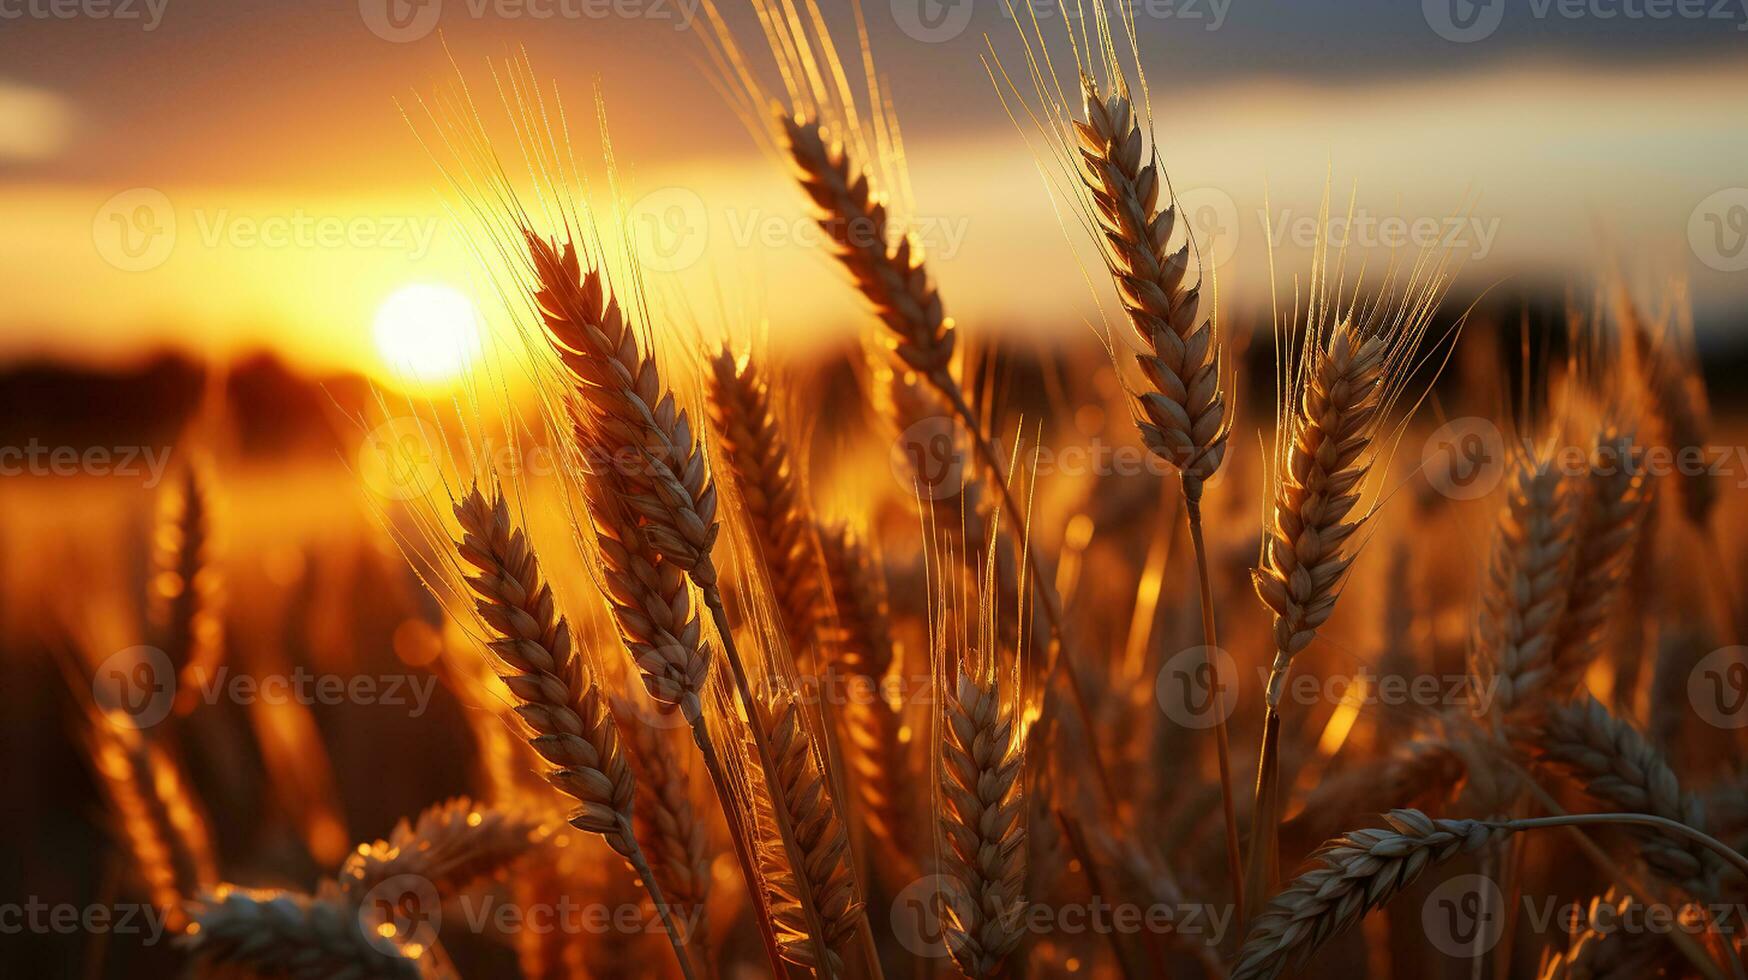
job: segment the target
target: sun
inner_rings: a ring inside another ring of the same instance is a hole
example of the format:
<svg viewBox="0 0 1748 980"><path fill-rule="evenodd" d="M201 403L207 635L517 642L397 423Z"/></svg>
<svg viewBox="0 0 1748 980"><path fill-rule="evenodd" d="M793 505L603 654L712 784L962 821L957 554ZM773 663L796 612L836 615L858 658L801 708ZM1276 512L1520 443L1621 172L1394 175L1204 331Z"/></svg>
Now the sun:
<svg viewBox="0 0 1748 980"><path fill-rule="evenodd" d="M413 284L401 287L384 300L376 314L373 327L374 339L380 356L398 379L427 384L440 383L456 379L479 354L480 338L475 307L465 295L450 286L435 284Z"/></svg>

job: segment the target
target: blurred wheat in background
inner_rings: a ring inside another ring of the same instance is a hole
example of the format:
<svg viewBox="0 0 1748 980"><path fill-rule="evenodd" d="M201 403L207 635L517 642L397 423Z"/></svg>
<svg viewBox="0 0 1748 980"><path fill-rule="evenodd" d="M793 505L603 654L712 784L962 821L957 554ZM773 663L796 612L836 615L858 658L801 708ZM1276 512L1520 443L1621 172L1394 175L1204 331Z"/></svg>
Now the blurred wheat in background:
<svg viewBox="0 0 1748 980"><path fill-rule="evenodd" d="M644 248L638 161L614 137L663 119L657 102L562 84L530 53L432 65L427 82L388 92L420 150L474 289L412 282L383 304L374 332L393 377L308 383L271 358L165 368L103 382L113 429L139 445L94 453L54 407L78 399L69 375L25 379L3 480L8 759L26 776L14 835L21 894L0 896L0 931L21 976L408 977L848 977L1745 976L1748 780L1737 761L1748 719L1740 499L1748 468L1728 385L1709 387L1688 284L1629 249L1545 302L1477 282L1448 237L1387 248L1360 239L1367 191L1337 192L1327 171L1309 249L1271 248L1265 301L1225 299L1220 232L1173 182L1181 92L1150 84L1142 5L1100 0L1006 6L982 44L982 70L1031 184L991 180L1012 204L1046 210L1065 241L1051 270L1010 263L995 279L1068 281L1068 324L1038 337L958 316L963 271L931 250L930 220L955 202L917 201L897 98L865 10L802 0L699 0L691 64L790 186L782 209L817 254L806 275L857 325L849 342L803 342L750 291L700 287ZM121 490L61 472L137 476ZM1437 227L1466 229L1472 197Z"/></svg>

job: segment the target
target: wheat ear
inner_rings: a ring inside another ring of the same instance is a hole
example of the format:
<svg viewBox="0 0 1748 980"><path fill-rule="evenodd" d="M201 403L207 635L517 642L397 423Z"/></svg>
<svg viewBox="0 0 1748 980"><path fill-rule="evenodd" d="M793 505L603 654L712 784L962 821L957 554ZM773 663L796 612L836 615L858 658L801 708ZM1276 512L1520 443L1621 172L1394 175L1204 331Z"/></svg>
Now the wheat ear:
<svg viewBox="0 0 1748 980"><path fill-rule="evenodd" d="M218 586L218 569L211 563L210 540L211 503L206 481L197 465L186 466L182 481L175 491L164 496L154 534L154 557L147 615L149 641L167 654L179 680L177 710L183 714L192 709L197 687L220 656L220 624L214 608Z"/></svg>
<svg viewBox="0 0 1748 980"><path fill-rule="evenodd" d="M896 657L888 622L890 613L885 582L860 539L846 523L818 529L836 614L834 642L840 653L839 661L848 673L867 685L860 697L851 697L841 719L845 734L846 754L865 829L897 856L909 854L904 793L905 775L911 768L901 734L903 718L885 696L883 686Z"/></svg>
<svg viewBox="0 0 1748 980"><path fill-rule="evenodd" d="M613 713L574 645L567 621L556 612L554 598L522 529L513 524L506 498L498 491L489 500L476 485L453 509L463 534L456 547L461 558L477 571L466 579L476 596L476 608L492 637L489 642L499 675L518 702L514 710L528 729L528 742L553 768L544 775L553 787L579 805L568 817L572 827L599 835L632 866L644 882L662 918L683 971L690 977L692 967L684 953L685 935L678 929L633 829L635 779L622 751Z"/></svg>
<svg viewBox="0 0 1748 980"><path fill-rule="evenodd" d="M1552 658L1557 676L1571 677L1582 674L1599 649L1608 617L1632 574L1634 555L1651 500L1649 482L1638 466L1638 456L1631 434L1609 427L1597 433L1594 455L1573 529L1578 540L1571 591Z"/></svg>
<svg viewBox="0 0 1748 980"><path fill-rule="evenodd" d="M336 898L317 898L284 891L260 891L225 888L206 898L196 910L194 926L177 942L197 960L211 967L229 967L296 980L328 980L342 976L364 980L414 980L422 976L421 959L364 935L357 910Z"/></svg>
<svg viewBox="0 0 1748 980"><path fill-rule="evenodd" d="M773 854L765 861L776 916L787 935L782 941L785 954L791 961L836 977L845 971L841 953L865 922L865 915L851 868L848 838L829 793L809 731L793 696L777 695L762 709L757 724L764 728L778 760L779 799L787 811L803 856L802 863L785 865L780 854ZM806 917L800 887L803 880L817 904L829 956L820 962ZM769 798L759 815L771 831L777 830Z"/></svg>
<svg viewBox="0 0 1748 980"><path fill-rule="evenodd" d="M1588 795L1614 810L1657 815L1703 831L1707 828L1702 801L1682 791L1678 780L1660 751L1648 743L1630 723L1615 716L1594 698L1586 698L1549 709L1535 744L1541 758L1568 772L1583 785ZM1679 841L1643 828L1633 828L1644 864L1659 876L1702 900L1716 896L1722 867L1714 853L1692 841Z"/></svg>
<svg viewBox="0 0 1748 980"><path fill-rule="evenodd" d="M769 383L757 364L724 348L711 363L710 388L711 415L724 457L730 462L752 531L752 540L762 559L793 653L817 647L825 611L822 592L823 573L801 480L773 406Z"/></svg>
<svg viewBox="0 0 1748 980"><path fill-rule="evenodd" d="M834 243L837 256L889 331L888 337L899 360L925 380L969 434L972 446L1000 497L1003 508L1014 517L1009 534L1018 535L1028 512L1017 503L1005 474L1005 462L951 370L956 332L925 266L920 249L908 236L891 245L886 206L875 197L867 172L851 158L844 144L828 139L824 127L816 118L784 116L780 120L800 184L816 206L816 221ZM1044 672L1054 678L1057 656L1068 644L1061 604L1037 549L1021 542L1030 588L1058 643ZM1067 674L1074 695L1072 702L1089 733L1093 730L1072 670ZM1090 739L1087 748L1103 787L1110 783L1095 744Z"/></svg>
<svg viewBox="0 0 1748 980"><path fill-rule="evenodd" d="M634 820L638 839L648 843L652 853L655 872L673 909L701 934L705 931L702 917L710 892L711 878L708 828L692 801L688 779L662 729L651 725L635 726L626 744L639 772Z"/></svg>
<svg viewBox="0 0 1748 980"><path fill-rule="evenodd" d="M1016 948L1022 936L1027 866L1025 808L1020 781L1023 759L1014 708L1003 703L995 684L961 672L944 700L939 829L946 844L944 864L954 883L946 897L945 941L962 973L973 980L998 976L1005 958Z"/></svg>
<svg viewBox="0 0 1748 980"><path fill-rule="evenodd" d="M1477 710L1489 718L1502 719L1540 710L1549 698L1575 685L1578 677L1562 672L1555 659L1572 590L1573 564L1577 555L1573 489L1549 460L1522 459L1515 464L1508 487L1507 502L1497 519L1474 649L1470 658Z"/></svg>
<svg viewBox="0 0 1748 980"><path fill-rule="evenodd" d="M1584 921L1591 924L1574 936L1568 948L1548 958L1538 975L1538 980L1628 980L1659 975L1664 968L1675 966L1678 961L1675 947L1655 936L1622 928L1620 924L1635 903L1631 896L1620 894L1612 889L1592 898L1585 911ZM1614 924L1601 929L1597 925Z"/></svg>
<svg viewBox="0 0 1748 980"><path fill-rule="evenodd" d="M427 807L414 821L401 820L386 838L358 847L342 865L336 876L345 895L357 902L375 886L401 875L413 875L430 882L440 897L449 898L482 879L496 874L523 856L549 835L551 829L535 814L515 807L482 807L463 797Z"/></svg>
<svg viewBox="0 0 1748 980"><path fill-rule="evenodd" d="M1731 862L1737 869L1748 867L1748 860L1713 838L1685 824L1652 814L1606 813L1550 816L1512 820L1452 820L1431 818L1417 810L1399 809L1385 815L1390 828L1354 831L1330 842L1317 853L1314 867L1291 881L1253 922L1232 974L1234 980L1278 977L1283 971L1299 969L1331 937L1358 922L1366 912L1382 906L1425 871L1459 854L1478 852L1511 833L1550 828L1618 825L1654 828L1700 845Z"/></svg>
<svg viewBox="0 0 1748 980"><path fill-rule="evenodd" d="M1203 486L1222 461L1230 429L1222 383L1221 357L1212 319L1201 310L1200 281L1189 281L1192 242L1188 234L1174 251L1170 245L1180 215L1164 182L1156 153L1150 153L1126 85L1118 84L1107 97L1090 75L1082 75L1085 121L1072 122L1079 142L1080 175L1093 203L1106 261L1143 349L1135 355L1147 388L1134 394L1136 422L1148 450L1180 472L1202 596L1203 646L1209 652L1217 647L1213 601L1201 515ZM1240 919L1245 903L1226 719L1222 713L1214 726L1225 824L1228 865Z"/></svg>
<svg viewBox="0 0 1748 980"><path fill-rule="evenodd" d="M218 871L207 819L179 764L164 746L143 737L138 730L113 723L100 713L92 714L88 749L111 809L117 819L118 831L134 860L153 905L165 911L167 927L178 932L188 923L183 910L187 899L218 883Z"/></svg>
<svg viewBox="0 0 1748 980"><path fill-rule="evenodd" d="M1371 514L1359 507L1362 483L1369 470L1371 443L1386 404L1385 370L1391 359L1391 342L1383 333L1363 331L1344 317L1323 337L1313 337L1299 366L1298 399L1291 411L1260 562L1252 577L1258 596L1272 612L1275 653L1265 691L1265 719L1253 811L1252 846L1244 887L1257 898L1272 892L1278 873L1278 748L1280 733L1279 702L1293 657L1306 648L1334 610L1343 579L1355 556L1349 540Z"/></svg>
<svg viewBox="0 0 1748 980"><path fill-rule="evenodd" d="M690 610L684 576L698 586L716 624L738 700L748 719L757 718L757 708L722 598L711 553L718 531L715 487L685 411L679 408L598 268L583 271L573 244L558 248L524 228L537 282L535 295L552 347L576 385L575 434L589 471L584 481L585 494L599 537L617 618L653 698L682 708L731 824L748 887L757 890L758 873L747 835L734 808L735 791L709 739L700 698L709 667ZM773 795L778 794L774 754L758 724L751 725L761 770ZM807 881L804 875L797 882L822 962L826 949ZM800 864L800 853L785 807L775 807L775 820L792 863ZM773 969L780 969L774 931L764 930Z"/></svg>

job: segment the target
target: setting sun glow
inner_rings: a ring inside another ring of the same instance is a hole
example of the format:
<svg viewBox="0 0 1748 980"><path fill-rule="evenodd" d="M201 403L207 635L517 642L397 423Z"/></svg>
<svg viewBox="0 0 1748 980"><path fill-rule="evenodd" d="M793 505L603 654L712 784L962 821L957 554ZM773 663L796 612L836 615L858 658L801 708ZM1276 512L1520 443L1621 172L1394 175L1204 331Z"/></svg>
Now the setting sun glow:
<svg viewBox="0 0 1748 980"><path fill-rule="evenodd" d="M416 283L398 289L382 303L374 319L373 334L379 354L397 379L426 384L446 382L460 375L478 355L480 342L474 306L468 298L449 286Z"/></svg>

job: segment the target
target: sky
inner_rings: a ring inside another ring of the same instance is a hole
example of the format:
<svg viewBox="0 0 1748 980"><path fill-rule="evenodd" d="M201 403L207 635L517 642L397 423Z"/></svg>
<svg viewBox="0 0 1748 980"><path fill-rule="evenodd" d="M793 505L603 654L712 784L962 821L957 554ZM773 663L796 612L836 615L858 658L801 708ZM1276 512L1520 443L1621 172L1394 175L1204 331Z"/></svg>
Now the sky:
<svg viewBox="0 0 1748 980"><path fill-rule="evenodd" d="M806 346L857 328L857 302L821 253L787 173L761 152L713 84L692 26L698 0L0 0L0 356L0 361L41 356L113 362L168 344L218 356L266 346L314 369L382 367L372 323L386 301L410 285L446 284L493 307L441 170L417 137L418 98L457 77L487 85L490 60L523 51L584 123L599 90L650 290L683 320L767 323L772 339ZM1430 242L1450 247L1471 290L1522 278L1585 291L1603 269L1620 268L1642 286L1687 279L1703 322L1729 332L1748 298L1748 0L1138 0L1136 21L1162 158L1195 228L1209 240L1222 300L1265 326L1272 295L1289 295L1320 233L1319 202L1328 194L1353 238L1381 253ZM955 318L969 329L1075 334L1109 308L1078 229L1048 192L1032 147L1004 111L983 57L1019 58L1022 34L1001 0L867 0L872 47L904 131L918 231ZM825 0L841 44L854 38L848 0ZM750 47L757 39L741 0L721 4ZM1060 38L1061 13L1041 5L1040 28ZM585 172L596 136L575 138Z"/></svg>

